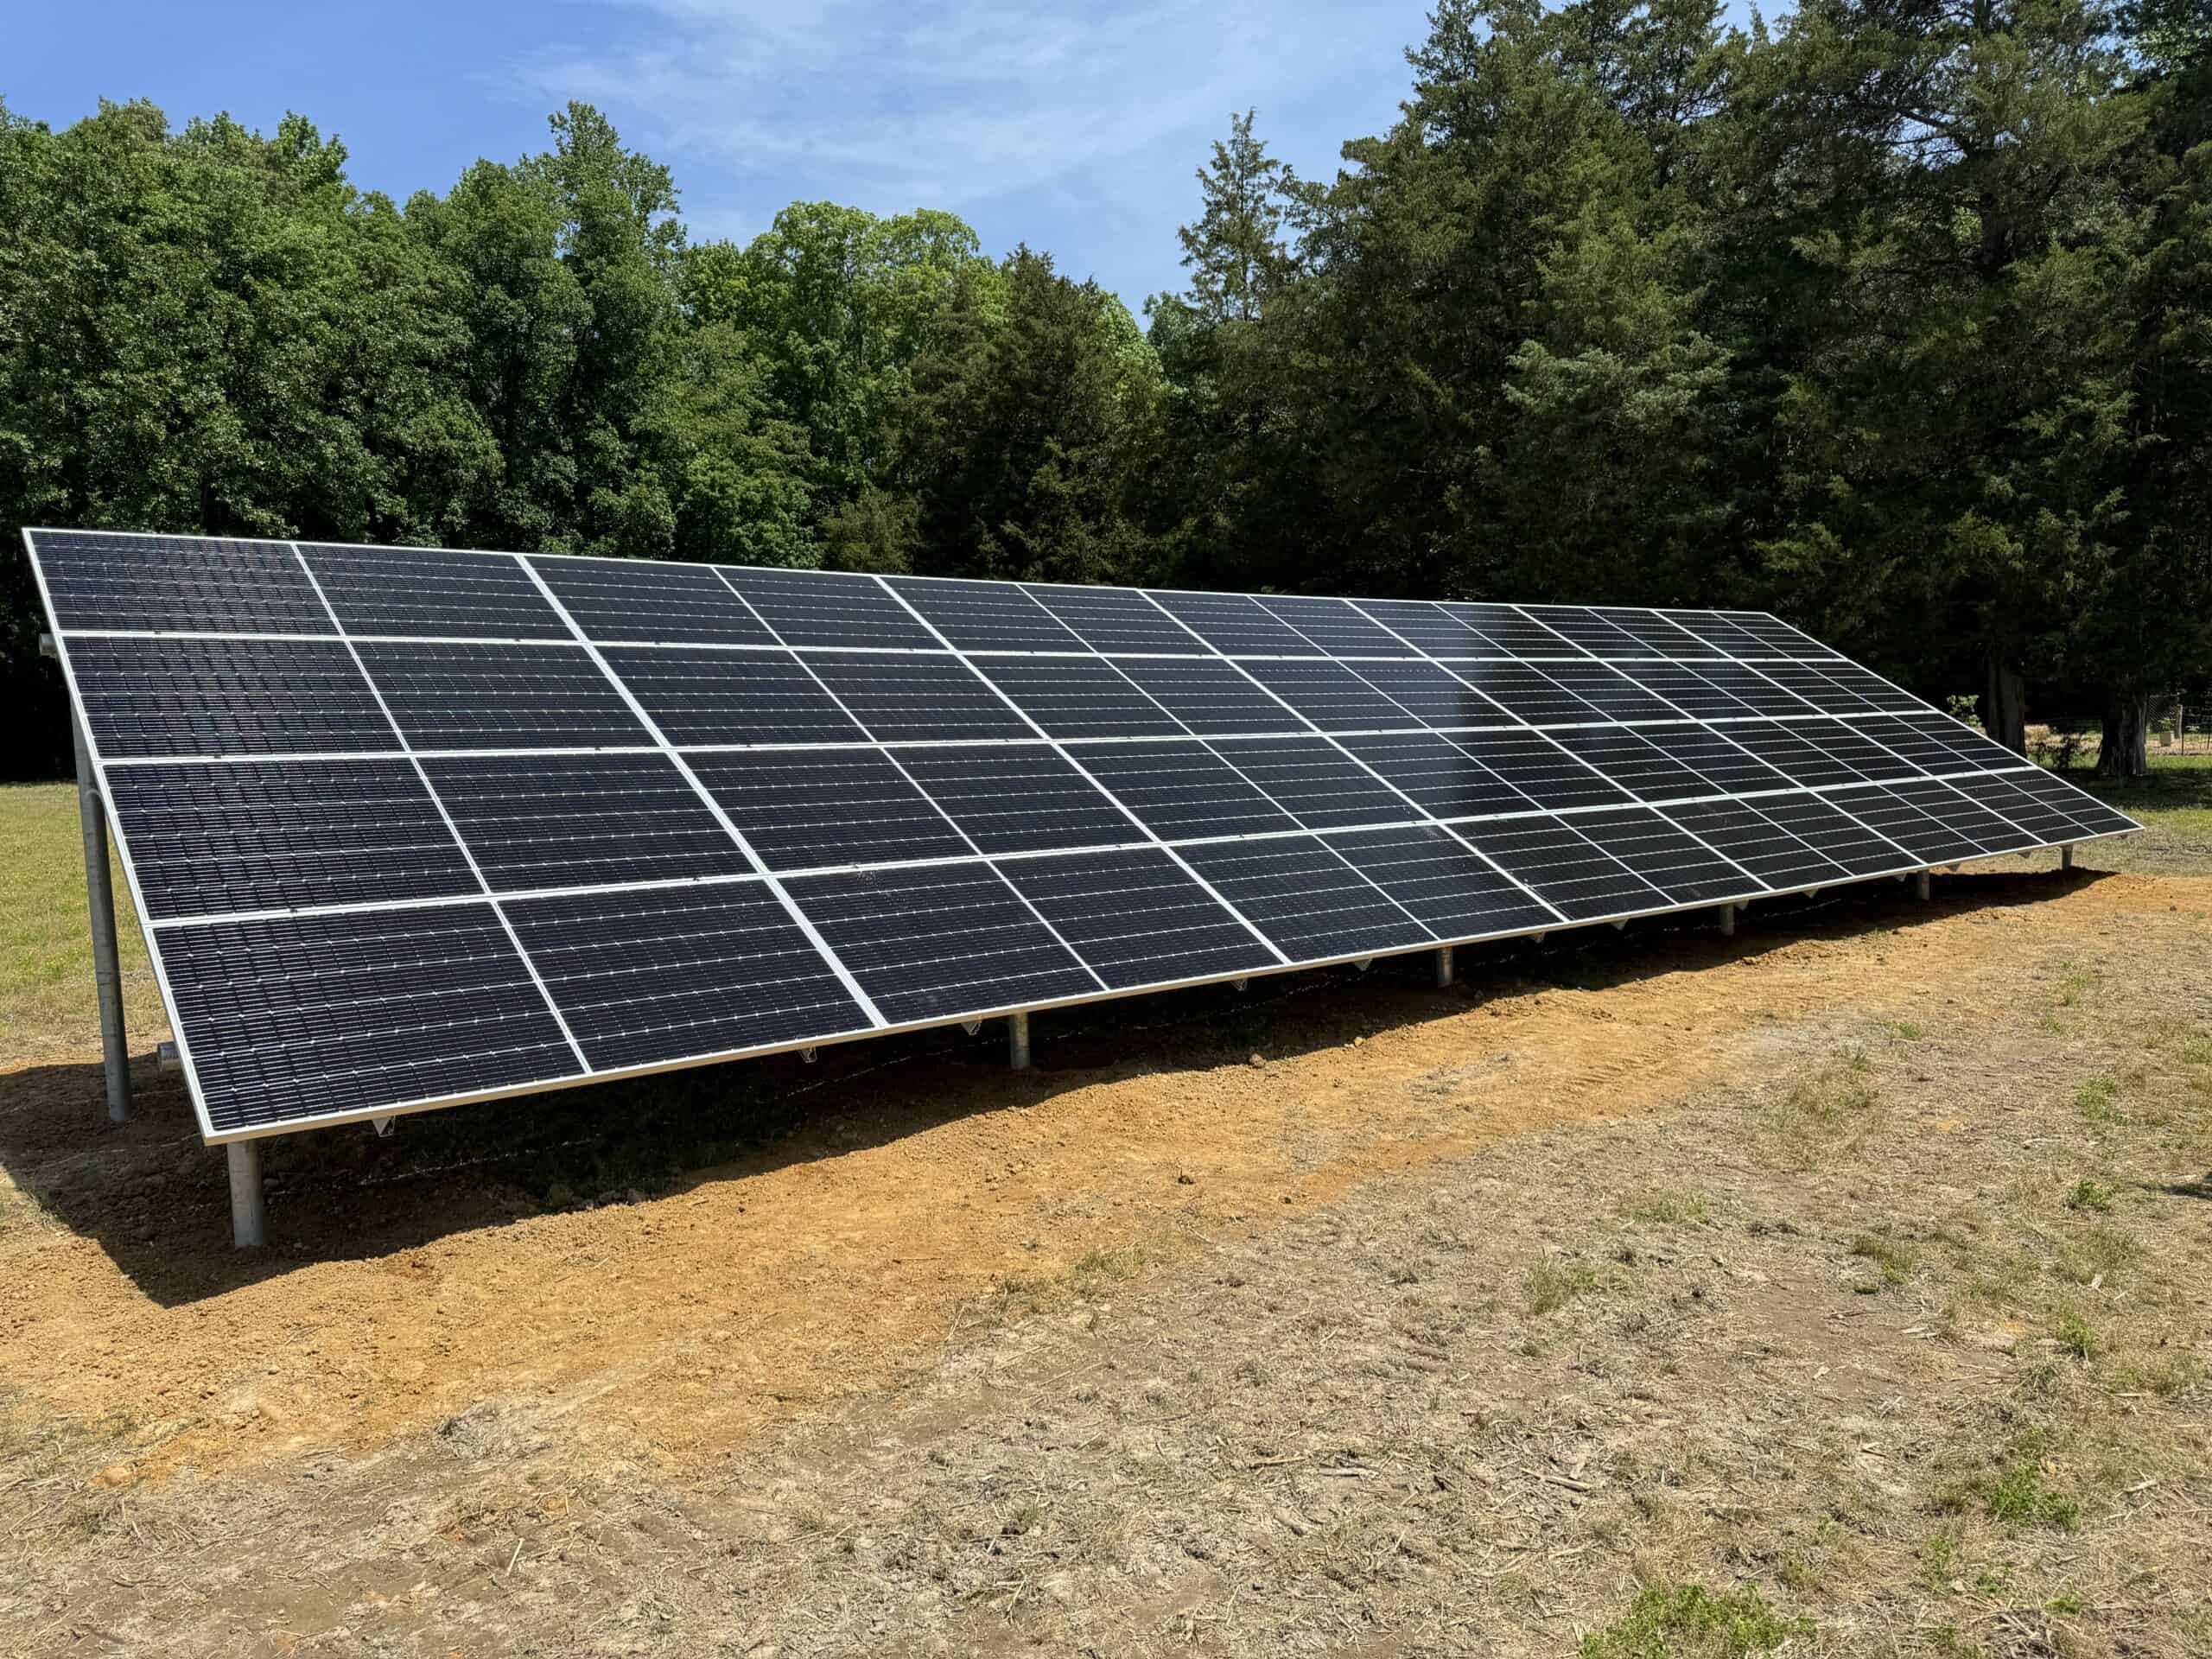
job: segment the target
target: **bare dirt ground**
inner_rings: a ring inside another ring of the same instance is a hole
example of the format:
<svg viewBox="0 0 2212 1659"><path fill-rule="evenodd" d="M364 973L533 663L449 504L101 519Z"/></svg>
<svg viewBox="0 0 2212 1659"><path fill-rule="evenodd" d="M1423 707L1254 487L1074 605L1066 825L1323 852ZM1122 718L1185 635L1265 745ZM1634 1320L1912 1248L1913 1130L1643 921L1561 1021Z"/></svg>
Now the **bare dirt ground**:
<svg viewBox="0 0 2212 1659"><path fill-rule="evenodd" d="M2212 1651L2212 883L2135 842L2145 874L1980 872L1941 880L1929 906L1886 885L1753 912L1738 938L1647 925L1464 957L1460 987L1427 989L1421 959L1039 1019L1038 1072L1005 1074L995 1040L930 1037L410 1121L388 1141L360 1130L272 1145L270 1252L226 1249L219 1156L200 1147L175 1082L141 1065L139 1115L110 1132L86 1054L0 1072L0 1652L37 1654L1565 1653L1743 1652L2160 1655ZM1725 1629L1686 1586L1754 1586Z"/></svg>

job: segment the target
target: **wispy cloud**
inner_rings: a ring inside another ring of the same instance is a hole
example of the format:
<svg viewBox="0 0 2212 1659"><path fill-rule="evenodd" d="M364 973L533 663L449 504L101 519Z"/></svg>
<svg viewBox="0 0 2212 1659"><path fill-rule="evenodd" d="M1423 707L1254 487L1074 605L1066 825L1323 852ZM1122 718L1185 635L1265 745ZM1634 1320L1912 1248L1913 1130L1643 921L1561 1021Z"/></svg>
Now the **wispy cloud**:
<svg viewBox="0 0 2212 1659"><path fill-rule="evenodd" d="M967 215L995 251L1021 239L1053 251L1071 275L1096 275L1132 302L1181 280L1173 229L1198 207L1192 173L1235 111L1255 105L1276 150L1306 166L1331 164L1340 140L1386 121L1406 81L1401 48L1418 34L1427 0L1262 0L1204 10L1148 0L1057 6L988 0L575 0L537 18L550 30L500 70L509 92L546 106L575 97L600 105L630 140L676 167L695 235L747 237L791 199L823 196L885 213L937 206Z"/></svg>
<svg viewBox="0 0 2212 1659"><path fill-rule="evenodd" d="M1148 2L1067 12L996 0L929 0L917 6L854 0L791 6L757 0L592 0L607 40L540 46L510 67L519 87L543 99L582 97L604 105L648 144L716 160L749 174L839 175L873 197L953 206L1083 172L1224 126L1226 113L1327 71L1325 32L1309 8L1273 3L1198 11Z"/></svg>

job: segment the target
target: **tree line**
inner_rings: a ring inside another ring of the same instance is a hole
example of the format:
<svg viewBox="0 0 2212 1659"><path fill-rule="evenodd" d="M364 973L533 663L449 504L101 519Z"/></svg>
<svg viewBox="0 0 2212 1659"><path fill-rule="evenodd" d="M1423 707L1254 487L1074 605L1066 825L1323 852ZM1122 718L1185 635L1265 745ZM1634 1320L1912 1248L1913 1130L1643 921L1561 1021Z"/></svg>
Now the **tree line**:
<svg viewBox="0 0 2212 1659"><path fill-rule="evenodd" d="M1808 0L1772 26L1727 29L1713 0L1439 0L1389 130L1346 143L1333 177L1301 179L1270 155L1251 114L1236 117L1199 172L1200 213L1180 233L1187 285L1147 302L1145 320L1027 246L993 258L957 216L795 203L747 243L689 239L672 177L582 104L554 117L549 149L397 202L348 181L344 146L296 114L266 137L220 116L175 127L149 103L111 105L60 131L0 110L0 521L1234 589L1771 607L1938 700L1970 692L1993 735L2019 747L2030 710L2097 715L2107 770L2139 771L2155 701L2212 671L2212 10L2204 0ZM66 771L68 740L26 564L10 558L0 589L0 687L16 709L0 766L16 777Z"/></svg>

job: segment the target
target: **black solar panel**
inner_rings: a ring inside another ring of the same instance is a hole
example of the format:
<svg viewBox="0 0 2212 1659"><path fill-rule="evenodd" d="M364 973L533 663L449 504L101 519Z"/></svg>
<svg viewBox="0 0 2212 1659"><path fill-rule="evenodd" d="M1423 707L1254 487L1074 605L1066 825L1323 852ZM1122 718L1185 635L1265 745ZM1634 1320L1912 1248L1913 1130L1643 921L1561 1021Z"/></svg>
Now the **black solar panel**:
<svg viewBox="0 0 2212 1659"><path fill-rule="evenodd" d="M383 635L425 638L569 639L569 630L541 593L524 562L462 552L365 548L300 543L300 553L342 627L353 636Z"/></svg>
<svg viewBox="0 0 2212 1659"><path fill-rule="evenodd" d="M752 608L714 568L635 560L549 557L531 561L533 568L587 638L600 643L643 642L766 646L774 637Z"/></svg>
<svg viewBox="0 0 2212 1659"><path fill-rule="evenodd" d="M150 919L478 894L481 887L413 765L404 759L364 758L321 761L252 761L117 766L110 773L108 801L130 848L139 888Z"/></svg>
<svg viewBox="0 0 2212 1659"><path fill-rule="evenodd" d="M1761 896L2134 829L2131 821L1770 617L1727 613L1192 594L264 542L33 531L33 556L208 1135L222 1138L1121 993Z"/></svg>
<svg viewBox="0 0 2212 1659"><path fill-rule="evenodd" d="M72 670L94 747L106 757L263 754L398 750L397 736L350 650L341 641L245 639L73 639L69 647Z"/></svg>
<svg viewBox="0 0 2212 1659"><path fill-rule="evenodd" d="M1130 850L1010 860L1000 868L1051 926L1113 989L1230 975L1271 966L1280 959L1164 850Z"/></svg>
<svg viewBox="0 0 2212 1659"><path fill-rule="evenodd" d="M741 874L752 867L695 786L668 757L657 752L432 757L423 761L423 770L491 889L497 893Z"/></svg>
<svg viewBox="0 0 2212 1659"><path fill-rule="evenodd" d="M961 857L974 851L955 825L890 755L871 749L767 749L691 758L694 772L747 841L772 870L797 870Z"/></svg>

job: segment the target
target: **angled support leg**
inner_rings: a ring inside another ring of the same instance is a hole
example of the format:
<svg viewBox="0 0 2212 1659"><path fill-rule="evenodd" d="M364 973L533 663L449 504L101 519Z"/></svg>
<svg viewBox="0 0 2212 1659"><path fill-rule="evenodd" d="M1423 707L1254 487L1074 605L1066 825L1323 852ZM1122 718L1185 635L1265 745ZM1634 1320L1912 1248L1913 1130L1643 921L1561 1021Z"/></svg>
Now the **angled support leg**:
<svg viewBox="0 0 2212 1659"><path fill-rule="evenodd" d="M119 961L109 859L105 804L99 793L82 723L72 715L73 734L109 1117L113 1122L124 1122L129 1115L130 1077L120 982Z"/></svg>

